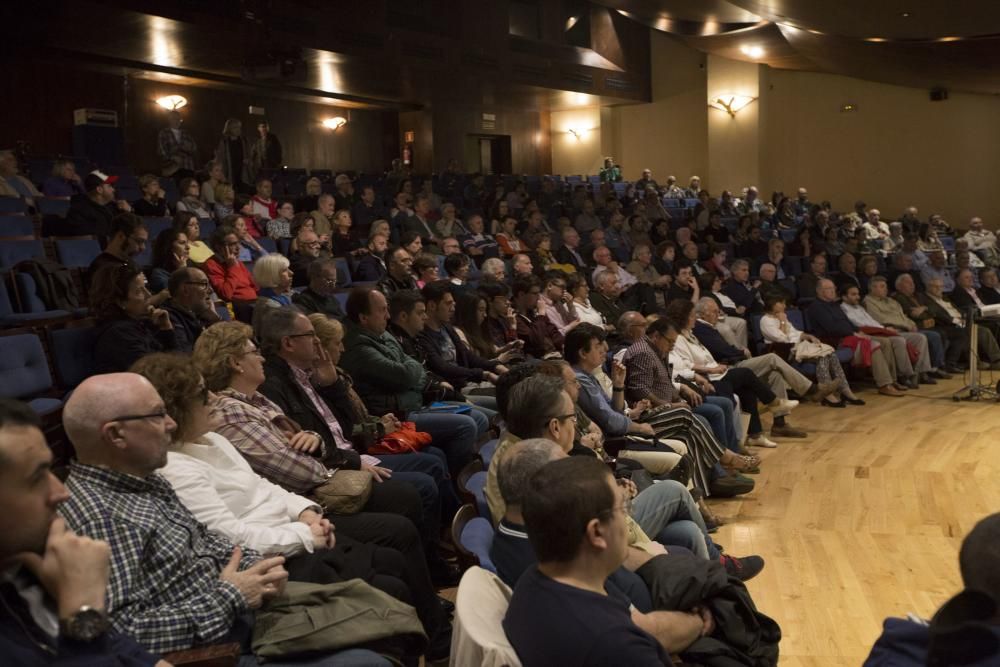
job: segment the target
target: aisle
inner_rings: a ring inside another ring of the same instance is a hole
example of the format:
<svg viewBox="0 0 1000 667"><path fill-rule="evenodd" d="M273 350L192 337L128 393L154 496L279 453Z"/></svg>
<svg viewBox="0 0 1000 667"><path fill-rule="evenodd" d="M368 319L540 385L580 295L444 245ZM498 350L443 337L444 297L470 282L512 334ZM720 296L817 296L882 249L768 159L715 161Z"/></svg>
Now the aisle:
<svg viewBox="0 0 1000 667"><path fill-rule="evenodd" d="M870 389L861 395L869 405L835 410L808 403L794 411L791 422L810 431L808 440L780 440L778 450L755 450L764 460L755 491L742 499L712 502L712 509L731 522L713 536L733 555L756 553L766 558L767 568L748 585L760 609L777 620L783 629L781 666L816 667L859 665L881 631L882 620L889 615L904 616L910 611L927 617L960 587L957 556L962 537L984 516L1000 510L1000 403L954 403L949 396L963 383L957 378L922 387L905 398L882 397Z"/></svg>

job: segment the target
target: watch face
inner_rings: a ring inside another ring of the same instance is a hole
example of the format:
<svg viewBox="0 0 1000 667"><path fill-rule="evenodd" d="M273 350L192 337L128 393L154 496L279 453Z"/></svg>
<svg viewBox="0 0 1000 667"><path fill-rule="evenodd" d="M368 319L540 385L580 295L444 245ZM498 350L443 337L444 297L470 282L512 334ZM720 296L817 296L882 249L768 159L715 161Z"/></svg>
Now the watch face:
<svg viewBox="0 0 1000 667"><path fill-rule="evenodd" d="M98 637L105 632L108 626L107 615L103 612L85 606L66 622L66 634L74 639L86 641L90 641Z"/></svg>

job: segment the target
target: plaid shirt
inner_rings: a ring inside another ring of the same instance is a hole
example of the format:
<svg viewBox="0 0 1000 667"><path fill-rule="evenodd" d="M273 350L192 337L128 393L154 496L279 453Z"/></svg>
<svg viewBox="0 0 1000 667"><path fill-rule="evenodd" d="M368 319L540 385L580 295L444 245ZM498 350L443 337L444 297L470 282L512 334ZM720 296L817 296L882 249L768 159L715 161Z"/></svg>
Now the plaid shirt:
<svg viewBox="0 0 1000 667"><path fill-rule="evenodd" d="M294 493L305 494L326 481L333 474L319 459L297 451L288 446L288 435L301 430L274 403L258 392L249 396L228 388L216 393L219 398L211 413L222 423L215 431L228 439L247 460L256 473Z"/></svg>
<svg viewBox="0 0 1000 667"><path fill-rule="evenodd" d="M230 559L234 545L221 535L209 531L183 506L167 481L155 473L144 479L107 469L73 462L67 484L71 496L60 508L60 513L75 532L110 543L111 570L108 588L108 608L114 630L132 637L148 650L161 653L218 641L227 635L237 617L248 610L244 597L235 586L219 579L220 573ZM240 569L245 569L262 558L259 553L244 546Z"/></svg>
<svg viewBox="0 0 1000 667"><path fill-rule="evenodd" d="M651 394L664 401L671 402L674 398L674 389L671 370L658 355L647 337L645 335L628 347L623 358L623 363L626 367L625 393L628 400L633 402L646 398Z"/></svg>

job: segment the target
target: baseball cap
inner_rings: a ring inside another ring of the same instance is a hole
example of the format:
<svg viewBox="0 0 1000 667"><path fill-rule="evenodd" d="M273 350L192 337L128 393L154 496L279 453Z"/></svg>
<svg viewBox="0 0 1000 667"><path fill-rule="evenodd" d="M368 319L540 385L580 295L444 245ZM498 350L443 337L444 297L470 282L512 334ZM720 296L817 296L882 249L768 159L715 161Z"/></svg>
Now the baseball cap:
<svg viewBox="0 0 1000 667"><path fill-rule="evenodd" d="M94 170L87 175L84 180L84 184L85 190L89 192L104 184L113 184L118 180L118 176L114 175L110 176L98 170Z"/></svg>

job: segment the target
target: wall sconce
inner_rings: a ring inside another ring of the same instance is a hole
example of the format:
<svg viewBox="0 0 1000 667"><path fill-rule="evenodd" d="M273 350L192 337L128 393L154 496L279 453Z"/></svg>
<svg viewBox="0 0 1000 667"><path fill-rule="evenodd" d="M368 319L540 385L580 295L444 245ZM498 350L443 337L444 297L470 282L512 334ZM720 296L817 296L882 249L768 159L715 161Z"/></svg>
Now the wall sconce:
<svg viewBox="0 0 1000 667"><path fill-rule="evenodd" d="M329 118L322 121L323 126L334 131L338 130L342 127L347 124L347 120L343 117L337 116L338 117Z"/></svg>
<svg viewBox="0 0 1000 667"><path fill-rule="evenodd" d="M735 117L736 113L744 108L758 98L742 95L726 94L718 96L715 100L708 101L708 106L717 109L727 112L731 117Z"/></svg>
<svg viewBox="0 0 1000 667"><path fill-rule="evenodd" d="M574 137L577 141L581 141L583 135L585 130L574 128L570 128L565 131Z"/></svg>
<svg viewBox="0 0 1000 667"><path fill-rule="evenodd" d="M178 95L170 95L159 98L155 102L160 106L168 110L176 110L186 106L187 102L185 97Z"/></svg>

